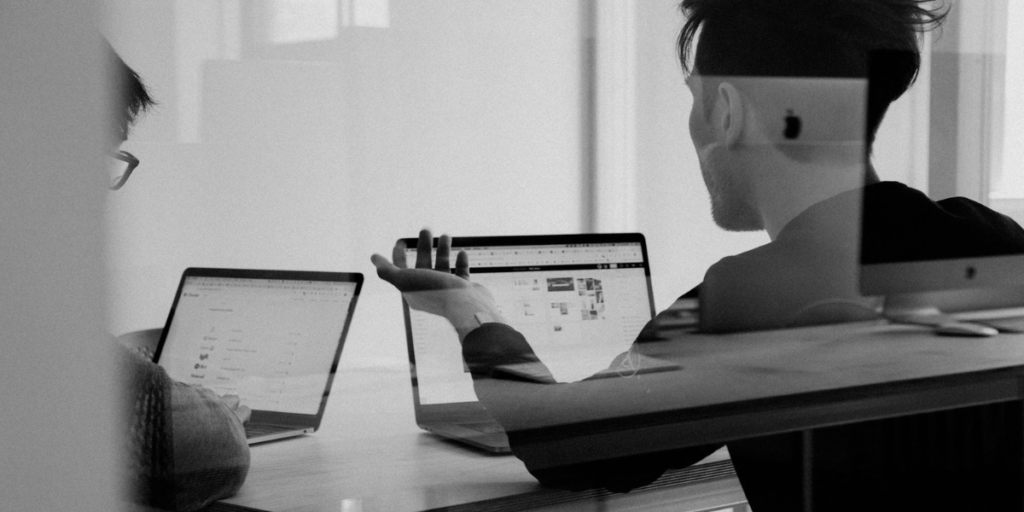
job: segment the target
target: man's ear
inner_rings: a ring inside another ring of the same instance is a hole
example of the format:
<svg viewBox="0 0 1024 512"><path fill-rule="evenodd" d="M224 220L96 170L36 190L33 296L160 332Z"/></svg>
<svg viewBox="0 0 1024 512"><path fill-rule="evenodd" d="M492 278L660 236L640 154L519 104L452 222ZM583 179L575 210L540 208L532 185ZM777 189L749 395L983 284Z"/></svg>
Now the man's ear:
<svg viewBox="0 0 1024 512"><path fill-rule="evenodd" d="M721 103L723 108L723 113L720 119L721 125L720 127L725 136L726 147L733 147L739 142L745 128L745 114L744 110L745 106L742 98L738 90L730 82L722 82L718 88L718 99Z"/></svg>

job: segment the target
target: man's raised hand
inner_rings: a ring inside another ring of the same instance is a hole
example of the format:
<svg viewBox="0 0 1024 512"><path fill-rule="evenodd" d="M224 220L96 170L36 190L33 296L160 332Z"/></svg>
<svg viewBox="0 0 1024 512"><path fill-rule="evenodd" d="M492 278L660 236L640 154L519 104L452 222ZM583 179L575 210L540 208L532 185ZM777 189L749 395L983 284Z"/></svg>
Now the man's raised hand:
<svg viewBox="0 0 1024 512"><path fill-rule="evenodd" d="M416 268L408 268L406 258L406 245L400 240L393 249L391 261L376 253L370 258L377 270L378 276L393 285L401 292L411 308L444 317L453 325L461 342L469 332L479 325L477 313L481 313L492 321L506 322L498 311L491 293L484 287L469 281L470 274L468 256L463 250L456 257L455 274L451 273L450 260L451 238L443 234L438 241L437 254L432 266L431 258L433 239L429 230L425 229L420 232L417 244Z"/></svg>

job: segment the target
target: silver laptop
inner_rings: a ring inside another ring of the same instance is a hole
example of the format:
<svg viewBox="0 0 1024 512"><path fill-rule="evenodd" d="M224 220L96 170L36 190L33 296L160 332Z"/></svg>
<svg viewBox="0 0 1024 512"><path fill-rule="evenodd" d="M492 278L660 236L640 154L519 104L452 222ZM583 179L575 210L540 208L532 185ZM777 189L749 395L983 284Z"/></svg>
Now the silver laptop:
<svg viewBox="0 0 1024 512"><path fill-rule="evenodd" d="M252 409L251 420L245 425L249 445L314 432L320 425L333 379L363 280L360 273L188 268L183 275L153 359L175 380L208 388L219 395L239 395L242 404Z"/></svg>
<svg viewBox="0 0 1024 512"><path fill-rule="evenodd" d="M453 238L452 253L465 249L469 256L472 280L487 287L493 294L502 313L527 340L558 382L574 382L605 371L615 357L629 349L640 330L653 318L654 308L645 240L641 233L621 234L562 235ZM462 360L461 348L455 331L444 318L413 310L403 301L417 424L424 430L494 453L509 453L507 435L476 398L471 377ZM416 239L405 239L408 262L416 261Z"/></svg>

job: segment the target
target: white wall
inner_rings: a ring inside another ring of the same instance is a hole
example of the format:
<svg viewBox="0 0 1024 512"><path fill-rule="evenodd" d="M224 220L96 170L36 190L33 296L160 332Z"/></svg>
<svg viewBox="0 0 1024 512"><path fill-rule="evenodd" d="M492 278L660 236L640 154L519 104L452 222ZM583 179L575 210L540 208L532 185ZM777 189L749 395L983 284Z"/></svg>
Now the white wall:
<svg viewBox="0 0 1024 512"><path fill-rule="evenodd" d="M103 337L104 291L102 202L106 191L100 155L102 129L100 83L102 68L92 2L20 2L0 1L0 219L0 390L0 511L46 510L107 511L115 509L113 383L113 368L110 339Z"/></svg>
<svg viewBox="0 0 1024 512"><path fill-rule="evenodd" d="M284 45L271 45L265 2L186 0L110 0L110 37L115 47L151 86L160 108L143 120L124 147L143 161L126 186L110 198L113 333L162 325L181 271L189 265L360 271L368 277L343 360L374 358L405 360L398 294L377 280L368 257L374 252L389 253L395 238L415 235L423 225L458 235L573 232L581 228L581 43L578 1L392 0L387 8L387 28L339 26L337 38Z"/></svg>
<svg viewBox="0 0 1024 512"><path fill-rule="evenodd" d="M1020 142L1024 136L1024 2L1009 1L1008 8L1006 36L1004 100L1005 104L1004 119L1006 124L1004 128L1002 146L1004 154L1001 160L1000 179L993 182L992 191L993 197L1001 197L1024 198L1024 146Z"/></svg>

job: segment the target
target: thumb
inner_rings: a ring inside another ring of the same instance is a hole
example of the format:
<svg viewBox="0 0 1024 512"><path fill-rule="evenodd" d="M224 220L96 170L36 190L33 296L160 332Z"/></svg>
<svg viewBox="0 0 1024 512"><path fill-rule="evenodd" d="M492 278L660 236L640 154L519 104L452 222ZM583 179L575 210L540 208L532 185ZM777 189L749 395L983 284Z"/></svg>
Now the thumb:
<svg viewBox="0 0 1024 512"><path fill-rule="evenodd" d="M393 278L398 269L398 268L385 257L376 253L371 256L371 263L376 267L377 276L389 282L393 282Z"/></svg>
<svg viewBox="0 0 1024 512"><path fill-rule="evenodd" d="M237 408L236 413L243 424L248 422L251 418L251 409L247 406L242 405Z"/></svg>

